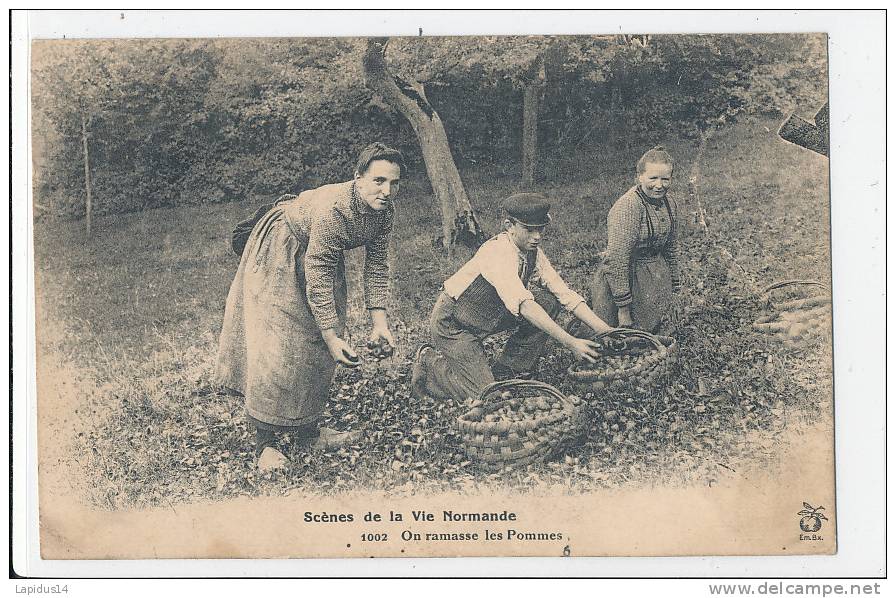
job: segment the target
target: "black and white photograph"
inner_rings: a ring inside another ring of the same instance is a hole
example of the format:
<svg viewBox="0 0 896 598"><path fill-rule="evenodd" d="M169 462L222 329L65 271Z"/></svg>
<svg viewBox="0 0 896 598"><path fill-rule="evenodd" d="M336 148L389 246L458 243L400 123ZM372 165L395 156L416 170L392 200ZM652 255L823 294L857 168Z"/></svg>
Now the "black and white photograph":
<svg viewBox="0 0 896 598"><path fill-rule="evenodd" d="M433 35L424 28L397 36L180 36L31 39L28 48L37 471L42 559L831 555L838 547L835 436L832 245L829 34L818 32L619 33L520 35Z"/></svg>

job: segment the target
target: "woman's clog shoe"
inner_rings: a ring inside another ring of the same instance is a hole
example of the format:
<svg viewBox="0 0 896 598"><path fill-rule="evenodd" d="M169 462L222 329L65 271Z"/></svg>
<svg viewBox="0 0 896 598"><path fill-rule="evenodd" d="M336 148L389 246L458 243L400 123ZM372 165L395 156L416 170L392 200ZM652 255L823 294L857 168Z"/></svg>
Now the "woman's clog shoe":
<svg viewBox="0 0 896 598"><path fill-rule="evenodd" d="M263 472L267 472L286 467L289 462L288 458L278 450L270 446L265 447L258 459L257 465L259 470Z"/></svg>

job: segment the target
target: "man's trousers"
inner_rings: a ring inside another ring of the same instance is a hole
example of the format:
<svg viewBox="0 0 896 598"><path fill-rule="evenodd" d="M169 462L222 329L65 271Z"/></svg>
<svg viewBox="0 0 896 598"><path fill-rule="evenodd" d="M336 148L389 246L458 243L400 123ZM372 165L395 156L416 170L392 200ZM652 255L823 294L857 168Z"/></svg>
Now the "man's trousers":
<svg viewBox="0 0 896 598"><path fill-rule="evenodd" d="M476 398L485 386L495 381L482 342L487 337L499 332L516 328L496 362L515 373L531 372L547 341L549 336L523 318L515 318L508 312L493 330L488 331L471 329L460 324L454 316L456 300L442 292L434 307L430 322L432 342L438 353L430 352L426 354L426 392L432 397L464 401L470 397ZM536 302L554 319L559 314L560 304L554 295L545 289L538 287L532 290Z"/></svg>

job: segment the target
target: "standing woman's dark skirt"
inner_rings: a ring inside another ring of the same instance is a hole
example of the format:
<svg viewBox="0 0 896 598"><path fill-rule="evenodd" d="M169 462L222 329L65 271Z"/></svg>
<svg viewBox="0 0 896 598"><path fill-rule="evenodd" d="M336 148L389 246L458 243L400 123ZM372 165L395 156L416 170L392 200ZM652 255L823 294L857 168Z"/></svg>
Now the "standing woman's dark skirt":
<svg viewBox="0 0 896 598"><path fill-rule="evenodd" d="M631 256L630 267L630 288L632 293L631 314L634 327L650 332L657 332L662 321L672 302L673 288L670 268L665 258L659 253L652 252L640 253L636 252ZM606 275L608 267L606 254L602 253L601 261L591 281L591 308L601 318L611 326L618 327L618 313Z"/></svg>
<svg viewBox="0 0 896 598"><path fill-rule="evenodd" d="M242 393L246 399L246 411L251 418L276 429L301 427L319 420L323 411L336 365L328 351L307 301L304 262L307 238L292 229L282 208L274 207L255 227L248 240L227 299L217 361L217 377L221 384ZM347 305L344 261L340 259L335 277L334 296L339 322L339 335L344 327Z"/></svg>

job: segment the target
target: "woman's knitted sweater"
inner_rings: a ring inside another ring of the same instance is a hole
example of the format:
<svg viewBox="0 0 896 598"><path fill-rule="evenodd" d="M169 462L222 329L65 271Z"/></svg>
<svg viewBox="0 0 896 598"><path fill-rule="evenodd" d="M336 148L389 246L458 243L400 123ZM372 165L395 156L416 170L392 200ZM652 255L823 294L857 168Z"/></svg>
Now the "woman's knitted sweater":
<svg viewBox="0 0 896 598"><path fill-rule="evenodd" d="M632 303L631 282L631 267L634 260L652 257L658 254L664 256L669 266L674 290L680 289L677 234L678 230L678 211L676 201L669 195L660 200L652 199L643 194L638 186L634 186L616 201L608 215L607 280L613 295L614 302L620 308Z"/></svg>

